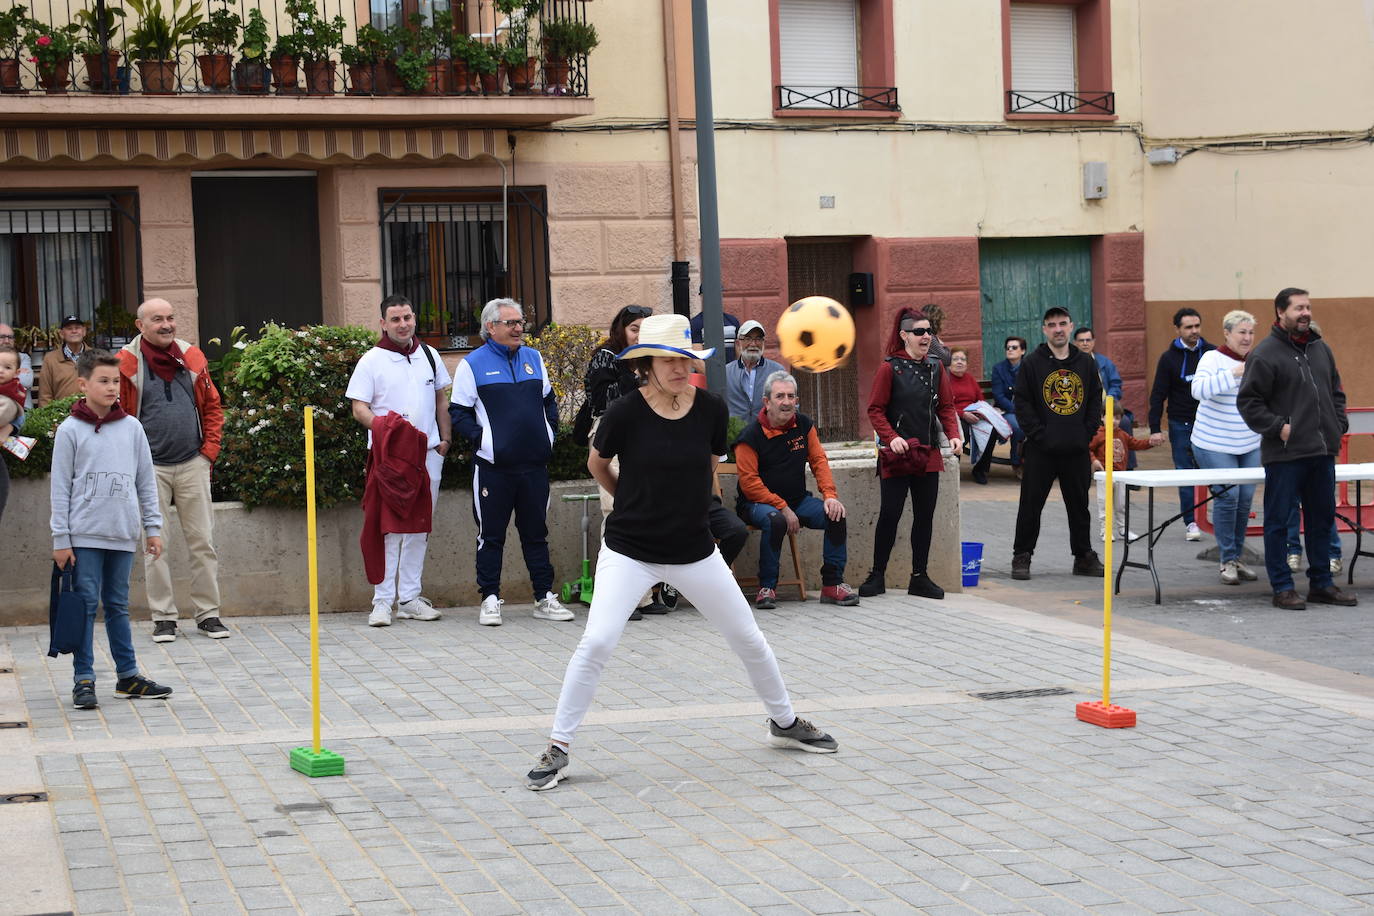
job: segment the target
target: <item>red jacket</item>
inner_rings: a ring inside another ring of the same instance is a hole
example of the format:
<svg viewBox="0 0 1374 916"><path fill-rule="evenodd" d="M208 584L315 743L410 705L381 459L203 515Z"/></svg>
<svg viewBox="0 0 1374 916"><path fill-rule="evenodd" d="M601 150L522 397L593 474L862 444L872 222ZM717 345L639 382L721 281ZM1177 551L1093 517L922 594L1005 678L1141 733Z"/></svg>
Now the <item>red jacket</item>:
<svg viewBox="0 0 1374 916"><path fill-rule="evenodd" d="M221 451L223 412L220 396L210 377L206 358L200 349L183 340L177 340L187 368L192 376L192 386L201 427L202 445L200 453L212 463L216 461ZM141 349L142 337L141 333L119 351L120 367L120 403L124 411L135 418L139 416L140 397L147 372Z"/></svg>
<svg viewBox="0 0 1374 916"><path fill-rule="evenodd" d="M427 436L395 412L374 419L371 429L372 440L363 499L364 521L360 541L368 581L375 586L385 578L385 556L384 535L394 533L427 533L431 531L433 508L427 462Z"/></svg>

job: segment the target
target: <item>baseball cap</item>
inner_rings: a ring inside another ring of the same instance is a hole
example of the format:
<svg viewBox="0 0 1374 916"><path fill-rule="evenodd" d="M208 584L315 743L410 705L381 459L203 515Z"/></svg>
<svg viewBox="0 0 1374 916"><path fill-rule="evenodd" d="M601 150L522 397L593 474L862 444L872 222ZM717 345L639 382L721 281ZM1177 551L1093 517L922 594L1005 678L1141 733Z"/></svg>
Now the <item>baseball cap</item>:
<svg viewBox="0 0 1374 916"><path fill-rule="evenodd" d="M68 315L62 319L60 326L63 327L75 323L85 325L86 323L85 319L73 314L74 315Z"/></svg>
<svg viewBox="0 0 1374 916"><path fill-rule="evenodd" d="M738 331L738 336L742 337L750 333L755 330L764 331L764 327L759 321L750 319L744 322L740 327Z"/></svg>

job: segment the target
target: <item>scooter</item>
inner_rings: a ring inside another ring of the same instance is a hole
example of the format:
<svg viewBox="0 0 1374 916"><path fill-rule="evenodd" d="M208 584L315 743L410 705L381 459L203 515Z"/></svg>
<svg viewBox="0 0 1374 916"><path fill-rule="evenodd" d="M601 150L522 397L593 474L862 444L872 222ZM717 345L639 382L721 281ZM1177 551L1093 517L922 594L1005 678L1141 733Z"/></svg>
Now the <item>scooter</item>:
<svg viewBox="0 0 1374 916"><path fill-rule="evenodd" d="M582 501L582 512L580 524L582 537L582 549L581 576L572 581L564 583L561 590L561 599L564 604L576 601L590 605L594 594L594 580L591 572L588 548L588 540L591 522L588 513L588 502L599 499L599 494L578 494L562 495L561 500L569 502Z"/></svg>

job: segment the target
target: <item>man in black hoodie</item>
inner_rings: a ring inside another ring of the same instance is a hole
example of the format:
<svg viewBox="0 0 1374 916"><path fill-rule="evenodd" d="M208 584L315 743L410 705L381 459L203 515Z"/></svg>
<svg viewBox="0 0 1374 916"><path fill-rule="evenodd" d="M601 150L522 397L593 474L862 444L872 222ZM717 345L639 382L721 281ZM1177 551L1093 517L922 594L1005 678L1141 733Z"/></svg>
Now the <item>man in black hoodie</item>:
<svg viewBox="0 0 1374 916"><path fill-rule="evenodd" d="M1287 610L1305 610L1306 604L1295 589L1292 573L1286 562L1286 526L1292 504L1301 502L1309 565L1307 602L1354 607L1358 601L1335 586L1328 561L1334 516L1335 458L1347 428L1346 399L1331 350L1312 326L1310 297L1305 289L1285 288L1275 298L1276 321L1268 337L1258 342L1245 361L1245 373L1235 403L1246 424L1261 437L1261 458L1265 471L1264 512L1265 561L1275 606Z"/></svg>
<svg viewBox="0 0 1374 916"><path fill-rule="evenodd" d="M1191 383L1203 354L1216 347L1201 337L1201 317L1195 309L1186 307L1178 310L1172 318L1178 335L1160 357L1156 369L1149 405L1150 443L1155 446L1163 444L1165 438L1160 428L1167 400L1168 432L1175 468L1196 468L1197 464L1191 448L1191 434L1198 404L1191 391ZM1200 541L1201 533L1195 521L1194 487L1179 487L1178 492L1187 541Z"/></svg>
<svg viewBox="0 0 1374 916"><path fill-rule="evenodd" d="M1073 574L1099 577L1105 571L1098 556L1091 547L1088 493L1092 480L1089 444L1102 419L1102 389L1094 359L1069 343L1074 324L1065 308L1051 307L1045 314L1041 326L1047 341L1023 359L1013 390L1016 412L1024 437L1023 476L1015 531L1012 578L1029 580L1031 558L1038 540L1042 509L1052 486L1057 478L1068 518L1070 548L1074 557Z"/></svg>

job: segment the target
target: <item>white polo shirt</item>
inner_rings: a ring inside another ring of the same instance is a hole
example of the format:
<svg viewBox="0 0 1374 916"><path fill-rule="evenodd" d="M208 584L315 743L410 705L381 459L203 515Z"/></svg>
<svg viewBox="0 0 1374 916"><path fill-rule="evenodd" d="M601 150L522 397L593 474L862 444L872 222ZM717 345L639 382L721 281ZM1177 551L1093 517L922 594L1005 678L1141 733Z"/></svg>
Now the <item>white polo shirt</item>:
<svg viewBox="0 0 1374 916"><path fill-rule="evenodd" d="M439 354L422 343L419 347L429 349L434 358L434 370L422 349L418 349L408 357L395 351L374 347L365 353L355 368L346 391L346 398L367 403L376 417L398 412L427 436L428 446L434 449L440 442L436 411L436 392L452 387L452 380Z"/></svg>

